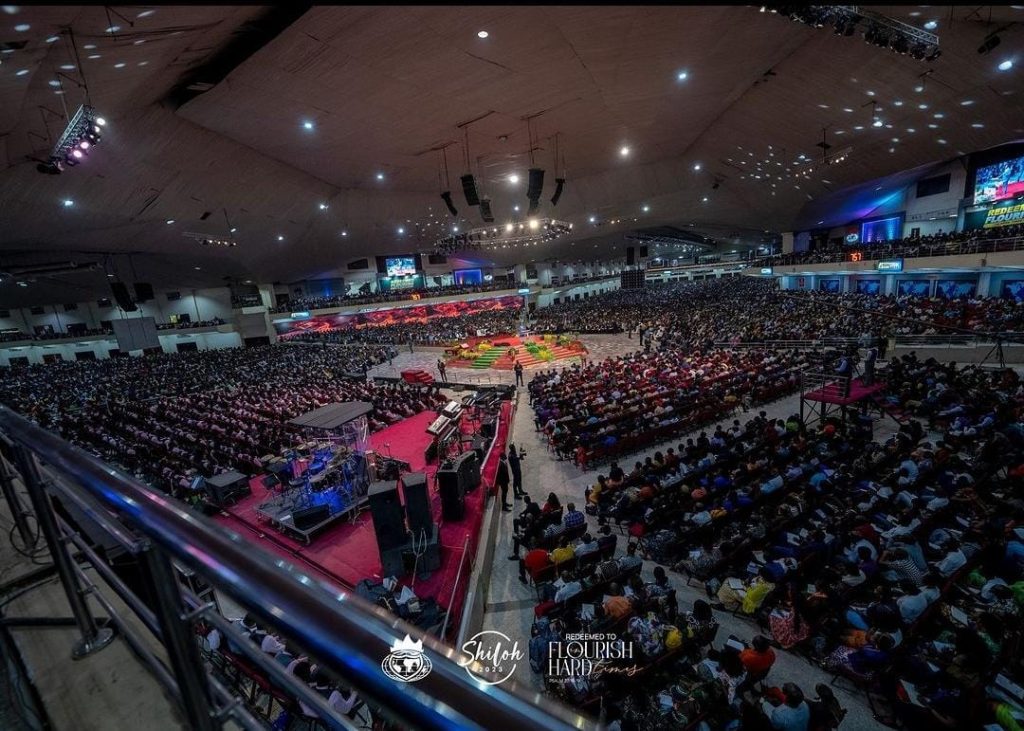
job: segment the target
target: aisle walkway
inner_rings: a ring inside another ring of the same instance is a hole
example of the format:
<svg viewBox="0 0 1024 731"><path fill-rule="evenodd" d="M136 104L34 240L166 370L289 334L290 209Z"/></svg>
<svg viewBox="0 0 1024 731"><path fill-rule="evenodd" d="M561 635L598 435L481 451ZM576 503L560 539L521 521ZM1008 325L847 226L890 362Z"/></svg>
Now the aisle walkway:
<svg viewBox="0 0 1024 731"><path fill-rule="evenodd" d="M554 492L564 505L572 500L582 510L585 488L596 480L597 470L584 472L568 461L557 461L535 429L528 396L522 389L511 441L528 451L523 466L524 487L533 499L544 502L549 492ZM536 596L534 589L518 582L518 562L506 560L511 551L512 518L523 504L517 501L514 513L503 514L498 535L483 626L484 630L499 630L525 646L529 641ZM829 676L819 668L793 653L777 650L777 661L770 675L771 683L795 682L809 695L813 695L815 684L829 682ZM864 695L834 687L837 696L849 713L842 727L843 731L872 731L887 728L874 720ZM755 622L716 610L715 615L721 626L718 638L723 639L732 634L747 642L760 632ZM760 408L745 417L741 412L719 422L726 428L734 418L745 419L762 409L772 418L785 418L799 411L799 395L795 394ZM696 599L707 598L702 587L688 587L683 576L669 571L670 580L677 589L680 611L688 611ZM530 687L540 687L540 680L524 661L517 669L515 680ZM875 423L875 439L884 440L899 427L890 418ZM655 452L678 444L678 437L628 458L629 465ZM645 560L643 570L644 582L653 581L654 562ZM625 554L627 537L619 535L617 555ZM596 519L588 515L588 524L596 530ZM711 434L717 425L713 424L701 429Z"/></svg>

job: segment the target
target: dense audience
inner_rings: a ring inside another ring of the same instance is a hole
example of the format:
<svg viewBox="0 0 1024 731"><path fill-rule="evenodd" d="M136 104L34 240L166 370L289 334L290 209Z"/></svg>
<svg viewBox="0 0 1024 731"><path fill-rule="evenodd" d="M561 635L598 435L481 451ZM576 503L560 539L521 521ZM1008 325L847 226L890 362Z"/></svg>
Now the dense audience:
<svg viewBox="0 0 1024 731"><path fill-rule="evenodd" d="M349 294L341 294L323 297L291 297L287 302L273 308L270 312L279 312L320 309L353 305L408 300L423 297L440 297L469 294L510 288L514 286L506 279L500 278L490 282L472 285L466 284L428 287L423 289L415 289L409 288L375 292L361 291Z"/></svg>
<svg viewBox="0 0 1024 731"><path fill-rule="evenodd" d="M475 336L513 333L517 330L520 320L520 310L508 308L452 317L437 317L424 321L376 325L370 325L358 328L337 329L322 333L303 333L287 336L288 339L309 342L325 342L343 344L413 344L430 346L455 345Z"/></svg>
<svg viewBox="0 0 1024 731"><path fill-rule="evenodd" d="M875 693L878 718L912 729L975 728L991 722L1012 730L1024 704L1024 696L1011 681L1022 678L1018 647L1024 603L1024 505L1017 495L1024 472L1024 387L1015 371L921 361L911 355L889 362L887 398L906 415L901 429L882 443L872 440L872 419L831 420L808 427L796 416L770 420L765 413L654 453L628 471L614 462L581 497L606 528L615 522L637 541L618 563L580 560L591 534L559 540L555 531L527 532L533 521L522 515L516 525L529 552L523 563L539 594L530 663L559 697L594 712L601 708L618 728L688 728L702 720L714 728L832 729L844 715L824 685L811 702L794 684L775 685L773 645L801 652L829 672ZM552 673L544 648L578 631L609 633L632 646L634 655L582 680ZM717 624L708 603L699 600L683 612L666 571L656 567L653 582L643 582L625 559L637 553L704 583L711 604L758 621L765 632L748 645L731 638L715 649Z"/></svg>
<svg viewBox="0 0 1024 731"><path fill-rule="evenodd" d="M0 400L63 437L169 491L186 486L193 475L208 477L230 469L251 475L262 472L262 458L294 445L301 435L286 422L301 414L333 402L366 401L374 405L367 419L373 431L445 402L435 388L374 384L356 376L372 365L385 361L394 352L383 346L318 347L280 345L243 349L229 349L40 365L12 371L0 386Z"/></svg>
<svg viewBox="0 0 1024 731"><path fill-rule="evenodd" d="M752 266L774 266L825 263L849 261L851 252L859 252L867 260L940 256L1010 250L1007 240L1024 235L1024 225L1015 225L982 230L940 232L923 236L850 245L842 242L816 247L809 251L778 254L758 259Z"/></svg>

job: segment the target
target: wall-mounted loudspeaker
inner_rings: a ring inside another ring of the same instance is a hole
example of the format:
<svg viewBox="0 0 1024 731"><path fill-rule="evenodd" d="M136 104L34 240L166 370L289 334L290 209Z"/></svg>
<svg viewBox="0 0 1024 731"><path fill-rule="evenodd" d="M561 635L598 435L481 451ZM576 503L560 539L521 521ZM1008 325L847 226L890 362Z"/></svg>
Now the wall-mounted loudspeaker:
<svg viewBox="0 0 1024 731"><path fill-rule="evenodd" d="M479 205L480 201L477 191L475 180L473 174L465 174L461 178L464 194L467 204L471 206L475 206Z"/></svg>

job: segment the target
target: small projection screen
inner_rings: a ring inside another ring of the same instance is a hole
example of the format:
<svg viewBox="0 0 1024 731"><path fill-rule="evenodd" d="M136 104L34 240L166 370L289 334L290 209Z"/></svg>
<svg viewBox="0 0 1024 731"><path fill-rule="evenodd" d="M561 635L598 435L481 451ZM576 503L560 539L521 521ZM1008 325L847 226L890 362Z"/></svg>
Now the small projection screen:
<svg viewBox="0 0 1024 731"><path fill-rule="evenodd" d="M142 317L113 320L111 324L118 343L118 348L123 352L127 352L160 347L155 320L153 317Z"/></svg>

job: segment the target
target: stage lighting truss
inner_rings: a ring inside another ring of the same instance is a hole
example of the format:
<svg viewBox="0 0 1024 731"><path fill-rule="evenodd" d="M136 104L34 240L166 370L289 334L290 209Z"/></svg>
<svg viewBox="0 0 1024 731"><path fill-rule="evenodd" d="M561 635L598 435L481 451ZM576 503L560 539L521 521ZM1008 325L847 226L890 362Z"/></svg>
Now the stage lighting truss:
<svg viewBox="0 0 1024 731"><path fill-rule="evenodd" d="M237 241L232 237L224 237L220 235L196 232L186 232L182 235L187 238L191 239L204 246L234 247L237 246Z"/></svg>
<svg viewBox="0 0 1024 731"><path fill-rule="evenodd" d="M826 148L822 159L805 165L802 165L794 171L794 177L802 177L808 180L812 174L825 168L834 166L843 163L851 154L853 150L853 146L848 146L830 154Z"/></svg>
<svg viewBox="0 0 1024 731"><path fill-rule="evenodd" d="M37 166L38 171L49 174L59 174L67 167L72 167L84 161L89 152L100 142L105 122L102 117L98 116L95 109L88 105L82 105L73 116L52 150L48 161Z"/></svg>
<svg viewBox="0 0 1024 731"><path fill-rule="evenodd" d="M937 35L859 6L779 5L762 5L760 11L781 15L816 28L832 26L834 34L849 37L861 26L864 42L904 55L908 55L917 60L934 61L940 56L939 39Z"/></svg>
<svg viewBox="0 0 1024 731"><path fill-rule="evenodd" d="M570 223L549 218L537 218L496 226L485 226L437 239L427 253L444 254L452 254L459 251L525 247L557 239L570 233L574 225Z"/></svg>

